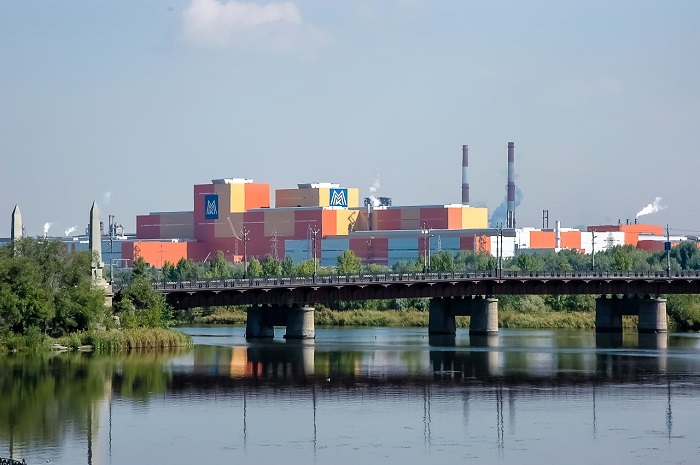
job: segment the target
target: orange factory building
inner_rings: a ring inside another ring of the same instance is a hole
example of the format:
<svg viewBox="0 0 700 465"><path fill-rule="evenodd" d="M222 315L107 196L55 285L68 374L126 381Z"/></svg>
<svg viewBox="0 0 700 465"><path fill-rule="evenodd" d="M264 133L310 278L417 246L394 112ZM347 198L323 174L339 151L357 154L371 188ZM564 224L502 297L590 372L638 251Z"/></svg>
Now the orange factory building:
<svg viewBox="0 0 700 465"><path fill-rule="evenodd" d="M366 263L389 265L402 261L413 261L430 252L466 250L512 256L526 249L573 249L588 253L616 245L628 244L649 246L649 239L655 248L662 231L660 226L642 225L592 226L586 231L557 227L553 229L515 228L498 230L488 227L488 209L460 204L418 206L392 206L389 199L365 199L364 205L360 205L359 190L332 183L313 183L299 184L294 188L274 191L275 206L271 206L270 185L241 178L225 178L193 186L193 211L175 212L158 212L137 216L136 240L122 243L122 258L131 260L142 256L151 266L160 267L166 262L176 263L182 258L203 261L212 259L218 250L223 251L227 260L238 262L255 257L262 260L268 253L279 259L289 256L297 262L317 257L322 266L333 266L342 251L351 250Z"/></svg>

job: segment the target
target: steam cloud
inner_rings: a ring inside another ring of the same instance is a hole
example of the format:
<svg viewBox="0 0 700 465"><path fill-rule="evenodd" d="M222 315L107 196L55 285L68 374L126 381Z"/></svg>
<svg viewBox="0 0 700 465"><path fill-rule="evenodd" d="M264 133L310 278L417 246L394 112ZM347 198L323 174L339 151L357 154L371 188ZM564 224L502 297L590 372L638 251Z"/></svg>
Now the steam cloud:
<svg viewBox="0 0 700 465"><path fill-rule="evenodd" d="M65 232L64 232L66 237L73 233L77 228L77 226L72 226L65 230Z"/></svg>
<svg viewBox="0 0 700 465"><path fill-rule="evenodd" d="M111 191L108 191L103 194L103 206L106 206L111 200L111 195L112 197Z"/></svg>
<svg viewBox="0 0 700 465"><path fill-rule="evenodd" d="M641 216L656 213L666 208L666 206L659 205L663 197L656 196L652 203L649 204L640 210L636 215L637 218Z"/></svg>
<svg viewBox="0 0 700 465"><path fill-rule="evenodd" d="M372 203L372 206L376 207L380 205L380 202L378 198L374 195L378 190L381 187L379 174L377 171L377 175L375 180L372 186L369 187L370 194L369 197Z"/></svg>
<svg viewBox="0 0 700 465"><path fill-rule="evenodd" d="M493 212L489 219L489 223L490 227L496 227L500 222L504 227L507 219L507 193L506 197L503 201ZM516 184L515 189L515 207L519 206L522 200L523 196L522 192Z"/></svg>
<svg viewBox="0 0 700 465"><path fill-rule="evenodd" d="M43 232L44 238L48 237L49 230L52 225L54 225L54 222L45 222L43 226Z"/></svg>

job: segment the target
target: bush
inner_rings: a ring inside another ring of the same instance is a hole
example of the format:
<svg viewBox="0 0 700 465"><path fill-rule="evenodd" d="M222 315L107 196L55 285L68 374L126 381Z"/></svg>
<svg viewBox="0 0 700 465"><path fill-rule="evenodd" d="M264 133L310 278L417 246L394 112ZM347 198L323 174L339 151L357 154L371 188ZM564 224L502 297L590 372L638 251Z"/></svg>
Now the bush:
<svg viewBox="0 0 700 465"><path fill-rule="evenodd" d="M692 295L671 295L667 297L667 313L672 320L677 329L683 331L695 331L700 330L700 296Z"/></svg>

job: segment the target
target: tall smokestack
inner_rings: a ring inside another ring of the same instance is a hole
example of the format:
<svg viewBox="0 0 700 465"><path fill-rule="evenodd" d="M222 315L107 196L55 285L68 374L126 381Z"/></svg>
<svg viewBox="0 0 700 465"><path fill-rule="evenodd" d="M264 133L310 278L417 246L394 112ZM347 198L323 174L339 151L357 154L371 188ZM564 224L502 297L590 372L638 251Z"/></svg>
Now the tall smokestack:
<svg viewBox="0 0 700 465"><path fill-rule="evenodd" d="M514 171L514 142L508 142L508 172L507 195L507 215L506 228L515 228L515 194Z"/></svg>
<svg viewBox="0 0 700 465"><path fill-rule="evenodd" d="M463 145L462 173L462 205L469 205L469 194L468 171L468 145Z"/></svg>

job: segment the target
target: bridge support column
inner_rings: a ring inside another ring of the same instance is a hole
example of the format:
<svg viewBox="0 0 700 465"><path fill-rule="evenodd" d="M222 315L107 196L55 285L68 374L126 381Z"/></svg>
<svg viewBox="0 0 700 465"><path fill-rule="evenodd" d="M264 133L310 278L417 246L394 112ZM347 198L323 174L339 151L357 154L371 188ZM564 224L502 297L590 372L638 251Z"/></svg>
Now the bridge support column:
<svg viewBox="0 0 700 465"><path fill-rule="evenodd" d="M471 311L471 315L469 331L470 335L486 335L498 333L498 299L488 297L484 298L474 299L474 304Z"/></svg>
<svg viewBox="0 0 700 465"><path fill-rule="evenodd" d="M454 335L456 332L456 327L455 314L450 307L451 301L440 298L431 298L429 305L429 324L428 333L434 335Z"/></svg>
<svg viewBox="0 0 700 465"><path fill-rule="evenodd" d="M638 323L638 333L667 333L666 299L656 298L645 298L640 300L638 312L639 316Z"/></svg>
<svg viewBox="0 0 700 465"><path fill-rule="evenodd" d="M270 320L266 311L260 307L249 307L247 311L246 334L246 339L257 338L274 338L274 326Z"/></svg>
<svg viewBox="0 0 700 465"><path fill-rule="evenodd" d="M615 332L622 332L622 313L616 308L619 299L615 298L610 299L605 296L602 296L596 299L596 317L595 315L596 332L606 332L610 333Z"/></svg>
<svg viewBox="0 0 700 465"><path fill-rule="evenodd" d="M429 313L429 335L454 335L456 331L456 323L455 316L471 316L469 334L482 335L496 334L498 330L498 300L493 297L469 297L458 299L434 298L430 300Z"/></svg>
<svg viewBox="0 0 700 465"><path fill-rule="evenodd" d="M315 327L314 314L315 308L310 306L293 306L287 310L286 333L284 336L287 339L315 339Z"/></svg>

